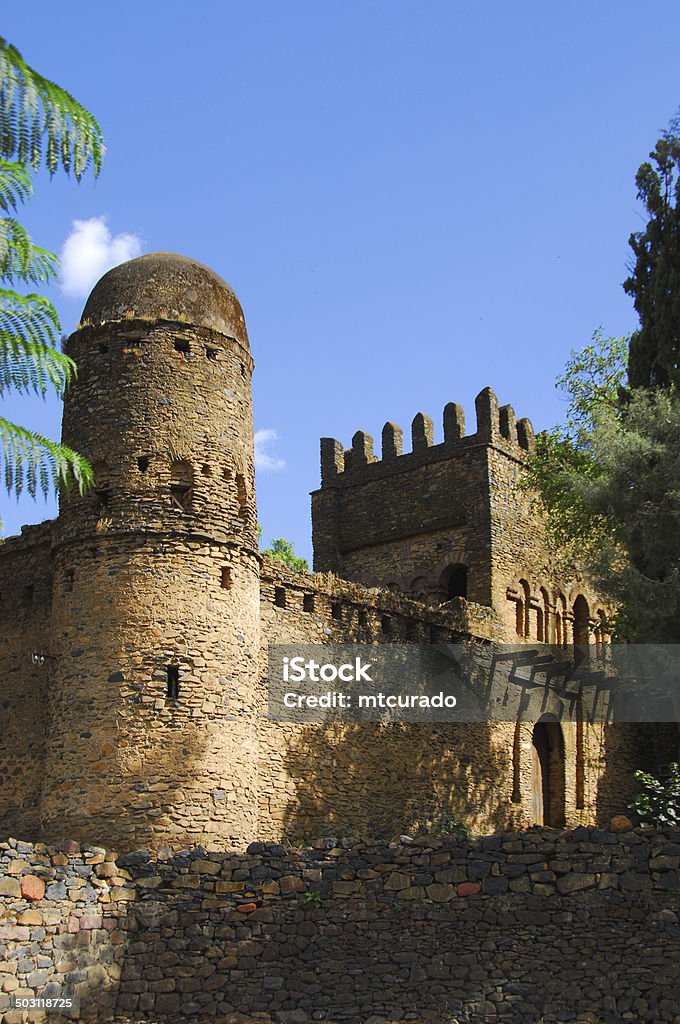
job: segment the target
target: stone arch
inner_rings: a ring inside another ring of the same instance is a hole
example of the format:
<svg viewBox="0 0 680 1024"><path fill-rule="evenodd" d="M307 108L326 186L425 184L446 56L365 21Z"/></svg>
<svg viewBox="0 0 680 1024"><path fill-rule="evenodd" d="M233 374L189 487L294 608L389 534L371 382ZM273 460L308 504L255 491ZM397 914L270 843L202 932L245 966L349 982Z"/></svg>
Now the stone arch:
<svg viewBox="0 0 680 1024"><path fill-rule="evenodd" d="M456 598L462 598L467 599L468 589L468 566L460 562L457 562L446 567L439 577L439 603L445 603Z"/></svg>
<svg viewBox="0 0 680 1024"><path fill-rule="evenodd" d="M537 639L545 643L551 643L553 632L551 618L551 609L550 600L547 588L542 585L539 590L539 600L537 614Z"/></svg>
<svg viewBox="0 0 680 1024"><path fill-rule="evenodd" d="M587 601L583 594L578 594L573 603L573 641L575 645L588 645L590 638L590 617L589 606Z"/></svg>
<svg viewBox="0 0 680 1024"><path fill-rule="evenodd" d="M608 626L608 616L604 609L600 608L595 611L595 624L594 637L597 650L599 655L603 654L603 648L608 642L609 631Z"/></svg>
<svg viewBox="0 0 680 1024"><path fill-rule="evenodd" d="M565 822L565 749L563 732L560 723L554 715L547 714L542 716L534 726L532 734L532 816L536 824L549 826L555 828L563 827Z"/></svg>
<svg viewBox="0 0 680 1024"><path fill-rule="evenodd" d="M560 646L567 643L566 608L566 598L562 592L558 591L555 597L555 644Z"/></svg>
<svg viewBox="0 0 680 1024"><path fill-rule="evenodd" d="M516 621L516 631L518 636L523 637L530 637L530 605L531 593L530 586L527 580L523 578L518 581L518 588L519 598L517 602Z"/></svg>
<svg viewBox="0 0 680 1024"><path fill-rule="evenodd" d="M426 575L417 575L412 581L408 589L411 596L414 600L426 604L431 604L430 593L430 587Z"/></svg>

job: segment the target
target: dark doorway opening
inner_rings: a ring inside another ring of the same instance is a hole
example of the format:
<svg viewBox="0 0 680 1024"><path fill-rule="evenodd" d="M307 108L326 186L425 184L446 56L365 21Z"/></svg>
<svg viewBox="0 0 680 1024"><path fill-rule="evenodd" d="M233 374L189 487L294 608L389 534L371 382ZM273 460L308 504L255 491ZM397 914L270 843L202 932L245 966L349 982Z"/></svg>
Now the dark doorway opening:
<svg viewBox="0 0 680 1024"><path fill-rule="evenodd" d="M560 723L552 716L545 716L534 726L532 740L532 815L536 823L556 828L565 826L565 771L564 740Z"/></svg>

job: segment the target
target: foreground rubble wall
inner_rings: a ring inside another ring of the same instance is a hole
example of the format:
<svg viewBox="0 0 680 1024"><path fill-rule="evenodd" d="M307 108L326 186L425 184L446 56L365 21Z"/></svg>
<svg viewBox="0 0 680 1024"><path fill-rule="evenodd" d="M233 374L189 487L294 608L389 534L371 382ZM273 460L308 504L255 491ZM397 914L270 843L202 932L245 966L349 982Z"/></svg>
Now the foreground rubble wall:
<svg viewBox="0 0 680 1024"><path fill-rule="evenodd" d="M70 841L51 847L12 840L0 844L0 1008L7 1024L45 1018L9 1008L10 996L52 995L67 990L80 996L80 1012L67 1018L52 1013L48 1020L163 1022L257 1020L299 1024L327 1020L368 1024L409 1019L463 1024L581 1022L669 1022L678 1021L680 937L680 831L631 831L621 834L581 827L562 832L542 828L469 840L460 836L427 836L388 844L326 839L299 851L272 843L252 843L246 853L193 850L178 855L162 848L155 859L146 851L123 855Z"/></svg>

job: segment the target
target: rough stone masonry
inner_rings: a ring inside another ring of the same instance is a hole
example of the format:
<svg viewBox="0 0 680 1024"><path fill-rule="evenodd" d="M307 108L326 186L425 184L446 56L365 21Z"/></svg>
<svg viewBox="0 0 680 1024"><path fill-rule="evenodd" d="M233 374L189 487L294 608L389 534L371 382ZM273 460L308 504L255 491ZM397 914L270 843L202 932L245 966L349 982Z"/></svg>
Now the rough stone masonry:
<svg viewBox="0 0 680 1024"><path fill-rule="evenodd" d="M534 430L486 388L476 401L476 430L466 435L462 409L448 404L439 443L431 419L419 412L412 423L412 451L404 453L401 428L385 424L380 460L369 435L358 430L349 449L333 438L321 441L322 483L312 498L316 574L296 573L258 553L251 382L253 364L243 313L234 292L211 270L181 256L157 252L114 268L96 285L66 349L78 362L78 378L65 399L63 440L87 456L95 469L94 491L61 494L59 517L0 544L0 1009L7 1024L46 1018L9 1007L11 1001L72 990L81 999L80 1019L101 1022L201 1021L382 1024L402 1020L473 1024L599 1024L680 1022L678 982L680 833L630 831L619 835L597 828L630 799L632 769L668 761L678 730L555 721L426 725L276 723L266 718L267 648L272 643L576 643L600 659L604 635L593 631L608 610L581 579L560 579L521 481ZM467 841L450 831L463 825L485 836Z"/></svg>
<svg viewBox="0 0 680 1024"><path fill-rule="evenodd" d="M425 729L416 726L310 727L271 723L266 716L266 650L272 642L461 643L513 640L523 643L590 643L595 660L603 636L590 631L605 609L582 581L559 579L545 545L542 526L519 483L534 431L487 388L477 398L475 432L466 434L462 409L452 404L444 410L444 441L435 444L433 422L419 412L412 425L412 452L404 452L400 427L386 423L381 460L374 456L372 438L359 430L349 451L332 438L322 441L322 486L312 497L316 574L295 573L262 557L257 547L250 348L243 313L234 292L210 269L175 254L155 253L131 261L107 273L94 289L66 349L78 363L78 377L65 399L63 440L89 458L96 474L92 493L62 493L59 517L0 544L0 699L2 706L0 829L24 839L56 841L65 835L125 849L210 843L240 848L254 839L300 839L324 831L387 836L438 820L460 820L481 832L539 822L557 826L605 822L630 799L632 768L667 761L661 732L644 736L624 727L525 722Z"/></svg>
<svg viewBox="0 0 680 1024"><path fill-rule="evenodd" d="M303 1024L320 1021L372 1024L410 1020L452 1024L660 1023L680 1021L680 878L680 831L630 831L621 835L590 827L559 832L539 828L470 840L454 835L385 843L327 838L301 849L257 841L244 854L199 848L182 853L138 851L126 855L69 841L53 846L10 841L0 845L0 1009L7 1024L46 1018L8 1010L10 996L68 991L80 997L80 1020L102 1022L258 1021Z"/></svg>

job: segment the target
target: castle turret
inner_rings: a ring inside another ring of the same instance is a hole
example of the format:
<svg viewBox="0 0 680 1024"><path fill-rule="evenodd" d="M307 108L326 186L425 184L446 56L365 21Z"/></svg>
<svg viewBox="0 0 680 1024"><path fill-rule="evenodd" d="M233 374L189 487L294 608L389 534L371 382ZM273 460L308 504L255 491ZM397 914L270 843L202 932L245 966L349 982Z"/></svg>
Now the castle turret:
<svg viewBox="0 0 680 1024"><path fill-rule="evenodd" d="M63 442L86 456L94 467L95 487L88 495L63 494L55 536L51 674L48 699L50 742L43 782L42 815L45 836L96 836L125 848L162 842L175 847L192 843L243 844L256 830L259 591L251 387L252 363L243 313L234 292L212 270L176 254L156 253L127 262L104 275L89 297L80 326L66 344L78 367L78 378L64 400Z"/></svg>

